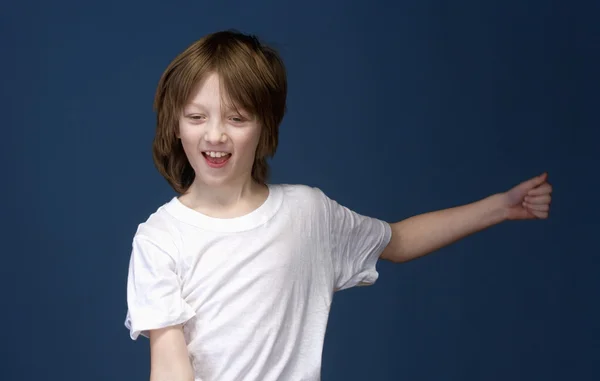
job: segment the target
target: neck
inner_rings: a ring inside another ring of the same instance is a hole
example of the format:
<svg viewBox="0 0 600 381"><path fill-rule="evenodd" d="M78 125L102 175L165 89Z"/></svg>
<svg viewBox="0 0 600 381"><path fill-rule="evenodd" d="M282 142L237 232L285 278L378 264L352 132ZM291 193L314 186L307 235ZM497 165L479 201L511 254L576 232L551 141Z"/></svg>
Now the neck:
<svg viewBox="0 0 600 381"><path fill-rule="evenodd" d="M221 218L235 218L249 213L257 208L265 201L268 194L268 188L264 185L258 184L250 178L234 183L217 186L213 186L203 183L197 178L186 193L180 197L180 201L189 207L197 211L212 217Z"/></svg>

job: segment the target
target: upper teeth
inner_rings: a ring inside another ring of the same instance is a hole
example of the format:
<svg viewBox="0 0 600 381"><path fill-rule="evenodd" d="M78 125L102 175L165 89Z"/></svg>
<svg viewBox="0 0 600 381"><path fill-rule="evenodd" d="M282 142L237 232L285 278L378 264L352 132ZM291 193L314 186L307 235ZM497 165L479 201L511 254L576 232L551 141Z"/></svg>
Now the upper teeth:
<svg viewBox="0 0 600 381"><path fill-rule="evenodd" d="M224 152L206 151L206 155L213 157L222 157L228 155L228 153Z"/></svg>

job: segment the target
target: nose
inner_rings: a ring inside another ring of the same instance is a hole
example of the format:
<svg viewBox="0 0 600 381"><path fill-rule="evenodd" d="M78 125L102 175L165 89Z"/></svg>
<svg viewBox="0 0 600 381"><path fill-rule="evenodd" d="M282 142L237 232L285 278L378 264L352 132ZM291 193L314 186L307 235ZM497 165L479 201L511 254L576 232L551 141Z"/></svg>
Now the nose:
<svg viewBox="0 0 600 381"><path fill-rule="evenodd" d="M213 144L223 143L227 140L227 136L224 128L222 124L219 120L212 120L205 124L206 128L204 138L208 143Z"/></svg>

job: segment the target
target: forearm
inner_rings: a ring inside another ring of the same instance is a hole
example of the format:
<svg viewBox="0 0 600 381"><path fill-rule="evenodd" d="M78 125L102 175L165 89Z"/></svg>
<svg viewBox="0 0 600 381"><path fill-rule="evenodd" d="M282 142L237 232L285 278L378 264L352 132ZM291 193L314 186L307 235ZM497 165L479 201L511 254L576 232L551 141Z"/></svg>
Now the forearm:
<svg viewBox="0 0 600 381"><path fill-rule="evenodd" d="M194 375L181 325L150 331L151 366L150 375L150 381L194 381Z"/></svg>
<svg viewBox="0 0 600 381"><path fill-rule="evenodd" d="M194 376L191 364L187 361L188 362L182 362L178 364L172 364L168 366L158 367L152 367L150 374L150 381L194 381Z"/></svg>
<svg viewBox="0 0 600 381"><path fill-rule="evenodd" d="M432 212L414 216L399 222L391 224L392 232L392 239L383 256L396 262L406 262L437 250L469 235L506 220L506 214L501 206L500 195L493 195L476 202L452 208Z"/></svg>

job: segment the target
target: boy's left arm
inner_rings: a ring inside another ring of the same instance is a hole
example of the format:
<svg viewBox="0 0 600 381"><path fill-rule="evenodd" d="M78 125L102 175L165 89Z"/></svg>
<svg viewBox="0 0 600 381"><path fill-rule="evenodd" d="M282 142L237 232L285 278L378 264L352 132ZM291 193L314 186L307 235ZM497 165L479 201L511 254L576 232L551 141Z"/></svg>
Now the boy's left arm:
<svg viewBox="0 0 600 381"><path fill-rule="evenodd" d="M392 237L388 245L381 255L381 258L395 262L406 262L437 250L467 236L507 220L546 219L548 216L551 199L552 187L547 181L547 172L520 184L506 192L493 195L473 203L456 207L414 216L399 222L390 224L392 231Z"/></svg>

